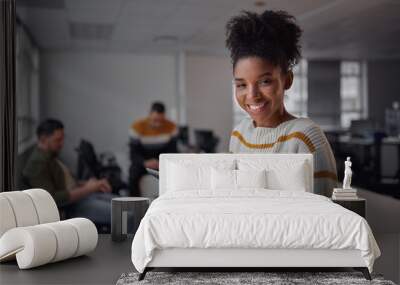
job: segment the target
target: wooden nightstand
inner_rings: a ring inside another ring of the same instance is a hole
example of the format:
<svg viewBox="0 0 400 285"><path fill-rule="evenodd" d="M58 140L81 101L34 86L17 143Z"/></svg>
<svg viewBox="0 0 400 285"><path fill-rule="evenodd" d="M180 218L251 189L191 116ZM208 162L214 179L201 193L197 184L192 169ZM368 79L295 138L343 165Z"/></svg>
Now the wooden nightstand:
<svg viewBox="0 0 400 285"><path fill-rule="evenodd" d="M362 198L355 198L357 199L347 200L342 200L332 199L333 202L338 204L345 208L350 210L358 214L364 218L366 218L366 199Z"/></svg>

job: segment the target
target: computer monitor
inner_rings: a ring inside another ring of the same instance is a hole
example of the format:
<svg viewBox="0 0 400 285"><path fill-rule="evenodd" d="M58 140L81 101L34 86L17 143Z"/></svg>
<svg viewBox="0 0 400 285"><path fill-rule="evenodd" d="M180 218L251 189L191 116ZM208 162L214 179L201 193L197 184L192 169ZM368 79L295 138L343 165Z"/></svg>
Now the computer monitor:
<svg viewBox="0 0 400 285"><path fill-rule="evenodd" d="M352 120L351 123L349 130L351 136L353 137L364 138L368 138L373 137L374 133L376 130L376 125L375 121L367 119L362 119L358 120Z"/></svg>

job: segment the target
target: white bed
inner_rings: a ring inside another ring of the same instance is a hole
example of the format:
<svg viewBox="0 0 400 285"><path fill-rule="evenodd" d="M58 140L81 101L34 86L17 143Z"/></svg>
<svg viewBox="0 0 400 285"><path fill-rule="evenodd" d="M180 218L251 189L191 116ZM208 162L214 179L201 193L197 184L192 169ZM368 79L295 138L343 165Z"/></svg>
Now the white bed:
<svg viewBox="0 0 400 285"><path fill-rule="evenodd" d="M132 261L137 270L142 273L140 279L144 278L145 272L154 267L343 267L361 268L366 278L370 278L374 260L381 254L366 220L358 215L332 202L328 198L313 194L313 162L311 154L162 154L160 158L160 179L159 184L160 196L152 204L142 221L132 243ZM229 174L233 174L235 186L230 185Z"/></svg>

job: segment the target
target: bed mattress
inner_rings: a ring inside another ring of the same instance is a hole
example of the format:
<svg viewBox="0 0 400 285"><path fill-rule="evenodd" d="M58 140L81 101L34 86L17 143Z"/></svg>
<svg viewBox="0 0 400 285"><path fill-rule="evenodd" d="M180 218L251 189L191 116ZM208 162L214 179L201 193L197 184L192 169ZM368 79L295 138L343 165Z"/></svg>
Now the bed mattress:
<svg viewBox="0 0 400 285"><path fill-rule="evenodd" d="M273 249L306 249L359 250L366 266L372 272L374 260L380 255L380 251L369 226L364 218L334 203L326 197L306 192L269 190L263 189L248 189L240 191L223 192L219 195L200 194L197 190L166 193L154 201L141 222L132 244L132 261L136 269L141 273L153 257L156 249L181 248L216 249L220 248Z"/></svg>

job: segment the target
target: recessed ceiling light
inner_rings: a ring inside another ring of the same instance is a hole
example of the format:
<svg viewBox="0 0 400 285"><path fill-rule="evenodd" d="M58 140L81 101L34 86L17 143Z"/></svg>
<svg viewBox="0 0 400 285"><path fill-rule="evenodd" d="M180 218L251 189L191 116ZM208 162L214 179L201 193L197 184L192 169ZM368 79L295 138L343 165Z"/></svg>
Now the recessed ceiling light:
<svg viewBox="0 0 400 285"><path fill-rule="evenodd" d="M97 23L77 22L69 22L69 30L71 38L75 39L92 40L108 40L111 38L114 28L112 24Z"/></svg>
<svg viewBox="0 0 400 285"><path fill-rule="evenodd" d="M257 7L264 7L266 5L265 1L257 1L253 4Z"/></svg>

